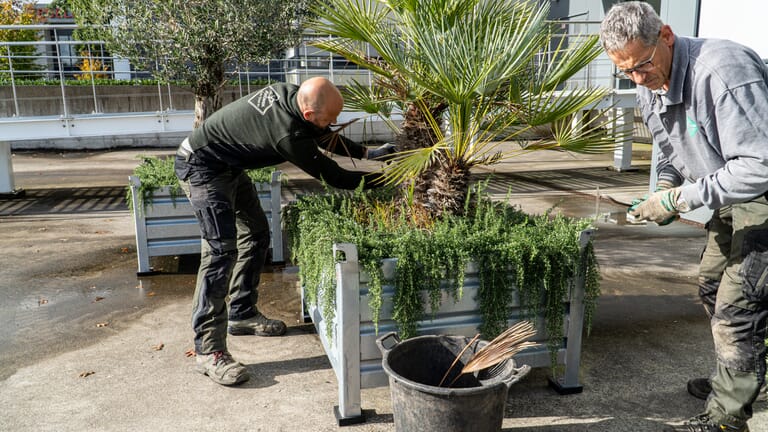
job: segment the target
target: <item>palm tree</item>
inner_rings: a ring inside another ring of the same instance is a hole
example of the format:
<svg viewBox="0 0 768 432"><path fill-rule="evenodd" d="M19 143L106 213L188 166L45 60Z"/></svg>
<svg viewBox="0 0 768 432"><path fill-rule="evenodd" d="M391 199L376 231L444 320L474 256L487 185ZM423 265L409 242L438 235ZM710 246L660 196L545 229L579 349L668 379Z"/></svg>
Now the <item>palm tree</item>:
<svg viewBox="0 0 768 432"><path fill-rule="evenodd" d="M411 203L422 206L434 215L462 212L469 188L471 167L492 164L514 155L534 150L553 149L580 152L600 152L614 149L615 137L606 133L606 122L571 122L573 115L595 104L609 90L592 87L568 88L565 82L598 56L600 49L597 36L584 36L575 43L568 43L546 19L549 9L548 2L505 0L325 0L315 3L313 11L318 18L308 26L319 34L331 36L314 42L316 46L342 56L373 73L375 80L370 86L355 83L344 90L348 106L390 118L394 111L404 116L396 142L401 153L385 169L389 183L401 185ZM501 151L500 143L517 142L519 149ZM372 47L376 55L367 55Z"/></svg>

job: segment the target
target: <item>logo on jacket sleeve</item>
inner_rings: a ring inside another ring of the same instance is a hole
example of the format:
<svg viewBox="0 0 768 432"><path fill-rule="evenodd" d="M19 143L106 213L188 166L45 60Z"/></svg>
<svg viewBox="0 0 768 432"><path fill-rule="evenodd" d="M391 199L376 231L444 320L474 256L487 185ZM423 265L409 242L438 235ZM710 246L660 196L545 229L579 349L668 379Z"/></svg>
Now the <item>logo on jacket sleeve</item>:
<svg viewBox="0 0 768 432"><path fill-rule="evenodd" d="M695 136L698 131L698 126L694 120L689 117L687 117L687 130L690 137L691 137Z"/></svg>
<svg viewBox="0 0 768 432"><path fill-rule="evenodd" d="M252 97L248 99L248 103L252 106L263 116L274 104L278 99L279 101L279 96L276 92L272 87L266 87L254 94Z"/></svg>

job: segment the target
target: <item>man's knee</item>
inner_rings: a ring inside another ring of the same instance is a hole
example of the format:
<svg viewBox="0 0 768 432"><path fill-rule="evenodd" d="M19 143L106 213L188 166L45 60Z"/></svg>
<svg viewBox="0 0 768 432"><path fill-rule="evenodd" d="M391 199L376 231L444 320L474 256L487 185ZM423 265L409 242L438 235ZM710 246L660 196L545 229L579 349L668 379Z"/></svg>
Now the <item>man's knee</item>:
<svg viewBox="0 0 768 432"><path fill-rule="evenodd" d="M757 316L753 311L728 304L718 305L715 316L712 322L712 331L716 354L719 362L730 369L747 372L752 372L758 370L758 360L762 361L763 354L765 350L764 342L765 332L758 329L760 323L765 323L765 318Z"/></svg>

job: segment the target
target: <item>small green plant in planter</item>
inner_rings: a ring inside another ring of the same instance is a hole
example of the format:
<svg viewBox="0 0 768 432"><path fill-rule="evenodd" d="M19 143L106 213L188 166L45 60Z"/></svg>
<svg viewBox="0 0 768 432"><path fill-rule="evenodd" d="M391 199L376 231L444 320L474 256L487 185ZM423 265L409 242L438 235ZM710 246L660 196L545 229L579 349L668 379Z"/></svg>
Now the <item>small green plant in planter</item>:
<svg viewBox="0 0 768 432"><path fill-rule="evenodd" d="M307 303L317 304L319 298L324 300L318 306L326 317L334 317L335 282L333 244L345 242L357 244L361 269L369 275L369 304L375 324L382 304L383 275L380 261L385 258L397 258L395 285L393 318L397 323L401 339L416 336L416 322L429 312L420 295L425 289L429 296L429 310L434 311L441 305L441 281L449 281L449 293L458 300L462 295L464 269L471 260L478 264L480 281L479 302L483 322L480 329L484 338L491 339L507 328L510 306L516 293L526 313L532 316L543 313L549 338L550 351L554 356L563 338L563 301L579 268L585 268L585 321L588 327L599 291L599 270L590 244L582 256L578 241L580 232L590 227L591 220L568 218L551 214L529 215L507 204L493 201L484 195L481 187L473 189L462 216L450 215L434 219L390 198L390 191L342 192L303 196L284 210L285 226L290 238L292 258L299 264L301 281L305 289ZM326 331L330 333L332 319L328 319Z"/></svg>
<svg viewBox="0 0 768 432"><path fill-rule="evenodd" d="M133 175L139 178L141 182L139 189L140 208L144 208L147 203L151 203L153 192L162 187L169 187L169 191L172 197L176 197L182 194L179 182L174 170L174 156L161 158L154 156L138 155L142 162L133 170ZM274 167L267 167L267 168L248 170L247 173L254 183L269 183L273 172L275 171ZM126 201L129 208L132 208L131 204L132 200L132 193L129 185L126 194Z"/></svg>

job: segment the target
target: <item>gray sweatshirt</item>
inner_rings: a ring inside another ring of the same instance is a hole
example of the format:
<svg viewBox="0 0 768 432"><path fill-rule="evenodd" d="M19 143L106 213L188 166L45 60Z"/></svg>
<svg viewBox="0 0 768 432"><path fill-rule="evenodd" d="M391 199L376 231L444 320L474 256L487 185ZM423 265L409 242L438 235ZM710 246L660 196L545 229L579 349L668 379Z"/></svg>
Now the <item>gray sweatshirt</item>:
<svg viewBox="0 0 768 432"><path fill-rule="evenodd" d="M681 196L692 209L704 206L715 209L731 204L748 201L768 192L768 71L759 56L747 47L725 40L692 38L676 36L675 41L669 88L665 95L659 95L644 87L637 87L637 97L644 121L651 133L655 145L659 146L658 178L680 186L686 179L692 183L682 187Z"/></svg>

